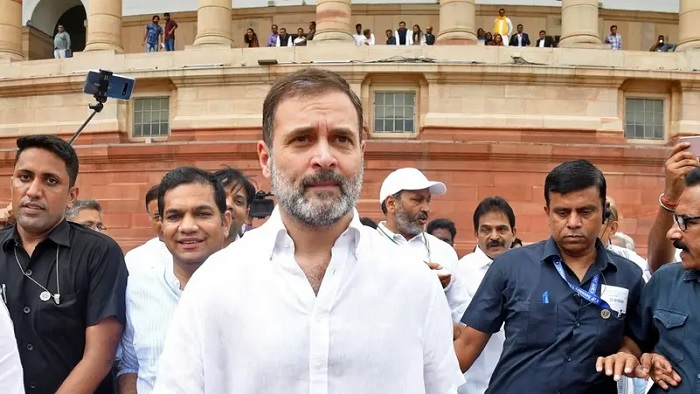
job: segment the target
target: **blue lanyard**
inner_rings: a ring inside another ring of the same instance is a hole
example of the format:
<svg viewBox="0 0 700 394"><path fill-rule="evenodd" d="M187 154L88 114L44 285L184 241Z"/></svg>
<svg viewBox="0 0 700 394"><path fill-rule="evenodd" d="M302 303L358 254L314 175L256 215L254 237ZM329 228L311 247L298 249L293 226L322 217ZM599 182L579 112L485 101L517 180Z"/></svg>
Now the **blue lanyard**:
<svg viewBox="0 0 700 394"><path fill-rule="evenodd" d="M600 307L606 309L611 309L608 303L596 295L600 279L600 274L595 275L592 280L588 291L585 290L569 281L563 268L561 260L555 256L553 262L557 271L562 278L573 291L587 301Z"/></svg>

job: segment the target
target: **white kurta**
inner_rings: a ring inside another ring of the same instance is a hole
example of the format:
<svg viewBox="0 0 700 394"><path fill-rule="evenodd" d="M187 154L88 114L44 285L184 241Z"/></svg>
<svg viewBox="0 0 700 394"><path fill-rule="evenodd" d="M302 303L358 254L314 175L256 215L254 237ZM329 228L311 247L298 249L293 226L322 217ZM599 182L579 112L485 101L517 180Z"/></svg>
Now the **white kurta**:
<svg viewBox="0 0 700 394"><path fill-rule="evenodd" d="M375 230L362 225L356 211L352 224L336 242L332 250L332 257L317 296L313 291L304 273L294 259L294 244L286 231L277 208L265 224L210 258L193 276L184 292L174 317L161 359L155 394L244 393L326 394L455 393L464 380L459 369L452 342L453 331L449 308L440 285L426 265L407 261L412 259L393 244L384 241Z"/></svg>
<svg viewBox="0 0 700 394"><path fill-rule="evenodd" d="M472 366L464 375L467 382L459 388L459 394L483 394L488 387L491 376L501 356L505 339L505 334L503 328L497 333L492 335L481 354L475 361ZM468 296L468 303L470 303L479 287L486 273L493 262L478 246L474 252L463 257L458 264L458 268L459 276L464 278Z"/></svg>

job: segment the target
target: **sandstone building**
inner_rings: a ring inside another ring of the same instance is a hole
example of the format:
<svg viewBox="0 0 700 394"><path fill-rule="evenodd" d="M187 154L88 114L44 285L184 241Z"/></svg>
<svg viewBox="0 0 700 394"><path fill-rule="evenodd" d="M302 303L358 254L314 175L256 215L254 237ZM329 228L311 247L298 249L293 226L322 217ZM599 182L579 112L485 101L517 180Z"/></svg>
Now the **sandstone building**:
<svg viewBox="0 0 700 394"><path fill-rule="evenodd" d="M448 184L448 195L434 200L433 217L449 217L458 224L458 247L462 255L474 246L471 214L478 200L497 193L513 202L520 238L531 243L549 233L542 213L544 176L557 162L573 158L588 158L605 170L611 195L617 200L623 216L621 230L633 236L642 254L664 182L662 167L671 135L700 133L700 86L696 80L700 66L700 0L658 1L639 0L636 12L624 8L620 1L567 0L532 0L527 7L507 1L444 0L440 2L326 1L311 2L246 0L240 5L229 0L170 1L94 0L0 0L0 168L6 181L12 168L14 138L31 133L55 133L69 138L89 114L92 97L81 93L86 70L101 68L138 79L132 101L110 101L75 143L81 159L80 194L103 202L109 232L128 250L150 236L142 202L145 191L172 167L189 163L214 170L223 163L244 169L265 191L270 187L259 174L254 145L260 134L262 99L277 76L305 67L322 67L336 71L348 79L365 104L365 135L369 140L366 158L367 173L360 213L379 219L378 188L388 172L402 166L415 166ZM514 24L522 23L533 39L541 29L561 39L559 48L488 47L476 44L476 28L490 29L500 7L506 8ZM433 26L438 38L436 46L354 46L350 34L358 22L372 29L378 38L403 20L409 25ZM318 23L317 37L306 47L274 48L242 48L244 30L252 26L264 42L273 23L293 31L313 20ZM143 53L143 29L152 14L171 13L178 24L175 52ZM61 21L74 38L74 58L52 59L54 27ZM624 39L624 50L614 51L601 42L611 24L617 24ZM661 33L678 46L675 52L659 53L647 51ZM9 200L9 189L0 192L0 203Z"/></svg>

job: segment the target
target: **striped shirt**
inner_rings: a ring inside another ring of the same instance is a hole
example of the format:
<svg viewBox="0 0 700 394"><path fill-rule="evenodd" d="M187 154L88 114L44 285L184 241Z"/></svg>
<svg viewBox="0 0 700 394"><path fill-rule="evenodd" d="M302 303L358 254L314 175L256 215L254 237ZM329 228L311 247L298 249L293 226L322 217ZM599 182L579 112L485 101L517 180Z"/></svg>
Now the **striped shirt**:
<svg viewBox="0 0 700 394"><path fill-rule="evenodd" d="M172 258L164 244L155 238L144 245L142 249L126 257L129 276L126 292L126 314L127 320L120 346L119 376L126 374L138 374L137 389L139 394L146 394L152 392L155 383L159 360L171 320L181 295L180 284L174 274Z"/></svg>

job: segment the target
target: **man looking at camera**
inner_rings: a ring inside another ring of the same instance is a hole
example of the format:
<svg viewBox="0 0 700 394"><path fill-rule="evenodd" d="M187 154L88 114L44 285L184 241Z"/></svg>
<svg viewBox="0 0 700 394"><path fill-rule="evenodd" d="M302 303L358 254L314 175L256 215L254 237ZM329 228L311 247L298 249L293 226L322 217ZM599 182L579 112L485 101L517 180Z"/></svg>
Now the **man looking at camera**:
<svg viewBox="0 0 700 394"><path fill-rule="evenodd" d="M43 394L112 393L112 386L110 371L125 320L124 297L127 275L123 254L118 244L108 236L65 219L65 211L78 197L76 182L79 170L78 156L69 143L55 136L34 135L18 138L14 169L10 182L16 224L0 230L0 251L4 264L0 264L2 297L12 317L24 373L24 380L26 392Z"/></svg>
<svg viewBox="0 0 700 394"><path fill-rule="evenodd" d="M467 304L472 301L486 273L491 266L494 259L510 249L516 234L514 211L505 199L496 196L487 198L481 201L474 211L473 218L474 232L477 239L477 246L474 252L463 257L458 264L459 276L465 280L468 297ZM506 334L501 330L491 336L482 353L472 366L464 375L467 382L459 390L459 394L483 394L488 387L489 380L501 355Z"/></svg>

